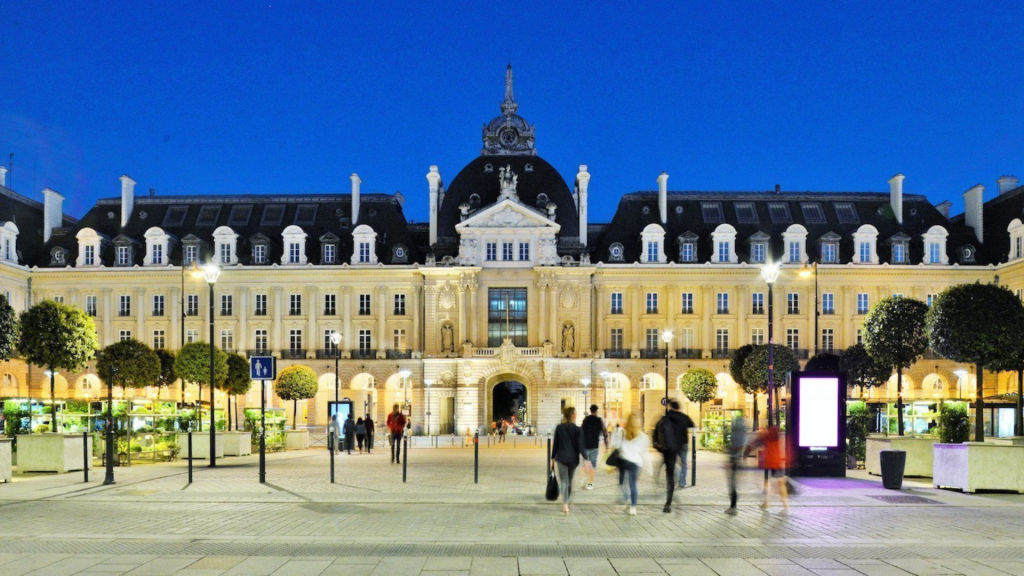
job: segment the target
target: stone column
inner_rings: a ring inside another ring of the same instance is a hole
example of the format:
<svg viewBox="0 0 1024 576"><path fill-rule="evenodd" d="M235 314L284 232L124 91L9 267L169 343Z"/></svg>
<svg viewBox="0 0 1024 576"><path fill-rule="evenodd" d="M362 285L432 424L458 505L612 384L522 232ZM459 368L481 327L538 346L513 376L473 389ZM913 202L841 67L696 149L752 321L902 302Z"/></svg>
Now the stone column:
<svg viewBox="0 0 1024 576"><path fill-rule="evenodd" d="M852 325L851 314L856 304L851 299L851 295L852 289L848 286L843 286L841 293L841 300L837 304L840 308L842 316L841 325L839 332L836 336L836 348L844 348L855 344L855 340L856 328Z"/></svg>
<svg viewBox="0 0 1024 576"><path fill-rule="evenodd" d="M461 344L467 340L467 327L466 316L467 312L466 297L466 285L460 281L457 287L458 309L458 332L456 348L456 354L461 353Z"/></svg>
<svg viewBox="0 0 1024 576"><path fill-rule="evenodd" d="M642 336L641 333L641 323L640 321L642 312L641 301L642 296L638 286L632 285L629 289L629 300L631 327L630 328L630 340L632 355L637 357L639 354Z"/></svg>
<svg viewBox="0 0 1024 576"><path fill-rule="evenodd" d="M283 310L284 306L283 295L284 290L280 287L274 287L272 290L272 296L273 300L271 304L273 317L273 324L270 333L270 346L271 350L278 351L282 350L283 316Z"/></svg>
<svg viewBox="0 0 1024 576"><path fill-rule="evenodd" d="M312 350L315 358L315 352L322 344L322 335L318 334L318 315L322 306L319 291L316 287L308 287L306 296L309 302L305 311L307 315L307 327L308 335L305 344L306 350Z"/></svg>
<svg viewBox="0 0 1024 576"><path fill-rule="evenodd" d="M475 280L468 284L469 298L470 329L470 340L474 346L478 346L481 342L479 331L479 323L480 309L477 297L478 286Z"/></svg>
<svg viewBox="0 0 1024 576"><path fill-rule="evenodd" d="M561 334L558 322L558 313L559 309L558 294L558 285L555 281L551 281L548 285L550 309L548 317L549 328L548 330L549 338L554 345L554 350L560 350L560 342Z"/></svg>
<svg viewBox="0 0 1024 576"><path fill-rule="evenodd" d="M802 339L801 346L807 349L809 356L814 354L815 345L817 344L820 349L820 336L815 333L815 314L816 310L815 299L815 291L812 278L811 285L802 293L808 297L806 309L807 313L807 328L806 332L809 336L805 339ZM820 295L817 305L820 310ZM819 317L819 330L821 325Z"/></svg>
<svg viewBox="0 0 1024 576"><path fill-rule="evenodd" d="M146 342L150 340L144 335L145 327L145 318L149 311L148 307L152 304L146 301L146 291L142 287L135 290L137 306L134 311L136 317L135 338L142 342Z"/></svg>
<svg viewBox="0 0 1024 576"><path fill-rule="evenodd" d="M248 318L249 314L248 307L250 296L249 288L241 287L238 292L238 316L239 320L238 325L239 329L236 338L236 347L240 354L247 357L248 342L247 338L249 329L248 326Z"/></svg>
<svg viewBox="0 0 1024 576"><path fill-rule="evenodd" d="M603 353L605 338L605 323L604 319L606 302L606 291L604 285L598 285L596 288L596 301L592 303L592 309L596 311L596 341L594 345L595 351Z"/></svg>
<svg viewBox="0 0 1024 576"><path fill-rule="evenodd" d="M411 333L408 339L408 348L412 351L418 351L423 352L423 347L420 336L421 332L421 306L420 302L422 291L421 285L413 285L409 295L410 301L410 312L412 316L411 329Z"/></svg>
<svg viewBox="0 0 1024 576"><path fill-rule="evenodd" d="M181 342L183 326L182 327L181 288L171 288L167 297L169 299L167 306L170 330L168 331L167 350L173 350L179 348Z"/></svg>
<svg viewBox="0 0 1024 576"><path fill-rule="evenodd" d="M112 326L115 312L113 308L112 297L112 288L102 288L103 302L102 307L103 329L103 340L100 346L106 346L113 343L113 328Z"/></svg>
<svg viewBox="0 0 1024 576"><path fill-rule="evenodd" d="M747 316L750 311L750 307L746 305L747 286L736 286L736 292L735 312L737 319L737 328L738 334L735 336L731 345L734 349L738 348L744 344L749 342L747 326Z"/></svg>
<svg viewBox="0 0 1024 576"><path fill-rule="evenodd" d="M710 351L714 350L715 346L712 330L712 316L715 311L715 302L716 294L713 287L701 286L699 290L701 301L702 312L701 321L701 348L705 351Z"/></svg>
<svg viewBox="0 0 1024 576"><path fill-rule="evenodd" d="M355 348L353 341L353 337L351 321L352 319L351 287L346 286L342 288L342 303L341 312L343 320L343 330L342 334L343 338L341 345L344 350L342 356L349 359L351 353L346 350L351 350Z"/></svg>
<svg viewBox="0 0 1024 576"><path fill-rule="evenodd" d="M383 358L390 343L390 339L386 333L387 301L387 289L383 287L378 287L376 295L378 302L377 325L377 349L379 358Z"/></svg>
<svg viewBox="0 0 1024 576"><path fill-rule="evenodd" d="M547 313L547 288L545 280L541 277L536 284L539 295L539 316L537 324L539 328L538 341L538 346L543 346L547 339L547 325L546 321Z"/></svg>

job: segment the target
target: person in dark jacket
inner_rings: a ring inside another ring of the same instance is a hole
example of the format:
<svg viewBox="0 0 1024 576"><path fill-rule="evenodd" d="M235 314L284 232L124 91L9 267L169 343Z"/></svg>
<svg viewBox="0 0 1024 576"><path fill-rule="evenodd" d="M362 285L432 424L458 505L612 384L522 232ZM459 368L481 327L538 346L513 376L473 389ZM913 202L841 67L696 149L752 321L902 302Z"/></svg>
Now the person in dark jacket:
<svg viewBox="0 0 1024 576"><path fill-rule="evenodd" d="M366 433L366 429L363 417L356 420L355 431L356 438L358 445L358 450L359 454L362 454Z"/></svg>
<svg viewBox="0 0 1024 576"><path fill-rule="evenodd" d="M597 414L598 406L595 404L590 406L590 414L584 418L581 426L584 440L585 457L590 463L591 467L587 474L583 487L588 490L593 490L594 473L597 463L601 439L603 438L606 452L608 448L608 435L603 420Z"/></svg>
<svg viewBox="0 0 1024 576"><path fill-rule="evenodd" d="M677 461L682 457L683 469L680 481L681 486L685 480L686 468L685 464L690 430L694 425L692 419L680 411L680 404L673 399L669 404L669 410L655 427L655 448L662 454L666 473L667 489L666 503L663 510L667 513L671 512L671 505L673 500L675 487L675 469Z"/></svg>
<svg viewBox="0 0 1024 576"><path fill-rule="evenodd" d="M584 446L582 431L575 423L575 407L565 407L563 411L563 421L554 430L551 452L551 468L557 472L559 487L563 503L562 513L566 516L569 512L569 505L571 498L571 491L574 473L581 459L584 458L585 464L585 469L590 470L590 463L585 461Z"/></svg>
<svg viewBox="0 0 1024 576"><path fill-rule="evenodd" d="M372 452L372 448L374 441L375 430L375 426L374 422L368 413L364 419L364 424L366 428L366 444L367 454L370 454Z"/></svg>
<svg viewBox="0 0 1024 576"><path fill-rule="evenodd" d="M351 455L355 436L355 423L353 419L353 415L349 413L343 427L343 431L345 442L345 447L349 455Z"/></svg>

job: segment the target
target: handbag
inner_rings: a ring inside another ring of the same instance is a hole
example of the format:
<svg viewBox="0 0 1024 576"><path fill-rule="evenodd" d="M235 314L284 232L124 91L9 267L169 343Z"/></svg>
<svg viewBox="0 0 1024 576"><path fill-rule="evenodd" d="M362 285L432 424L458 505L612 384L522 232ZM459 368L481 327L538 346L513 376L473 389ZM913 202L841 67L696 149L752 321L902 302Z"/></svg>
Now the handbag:
<svg viewBox="0 0 1024 576"><path fill-rule="evenodd" d="M620 455L618 449L613 449L609 454L605 461L606 465L613 467L618 468L622 466L622 459Z"/></svg>
<svg viewBox="0 0 1024 576"><path fill-rule="evenodd" d="M556 501L559 496L559 490L558 483L554 471L552 470L549 475L546 490L545 497L547 501Z"/></svg>

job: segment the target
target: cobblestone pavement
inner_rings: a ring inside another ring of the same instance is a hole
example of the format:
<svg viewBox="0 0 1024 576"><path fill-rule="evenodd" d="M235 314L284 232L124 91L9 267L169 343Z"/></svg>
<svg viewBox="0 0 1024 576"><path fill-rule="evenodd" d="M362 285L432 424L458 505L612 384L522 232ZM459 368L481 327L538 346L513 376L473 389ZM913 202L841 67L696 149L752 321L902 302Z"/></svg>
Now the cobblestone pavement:
<svg viewBox="0 0 1024 576"><path fill-rule="evenodd" d="M406 483L386 452L336 457L336 483L329 483L329 457L324 449L269 455L267 485L258 484L257 457L227 458L214 470L198 460L190 486L185 462L117 469L117 485L102 487L102 470L94 470L87 485L80 474L25 476L0 487L0 575L41 574L402 574L673 574L768 575L1024 574L1024 497L1005 494L971 495L931 489L930 484L908 481L901 493L883 490L878 480L857 471L848 479L808 479L796 481L799 492L789 512L759 510L761 472L748 469L741 476L741 508L737 516L725 516L725 475L721 456L700 453L696 485L677 493L673 513L663 514L664 488L645 473L637 517L625 516L613 475L598 472L594 491L575 489L572 515L562 516L557 505L544 501L545 450L520 444L516 447L481 447L479 483L474 483L473 449L418 447L410 453ZM885 500L893 495L917 497L895 502Z"/></svg>

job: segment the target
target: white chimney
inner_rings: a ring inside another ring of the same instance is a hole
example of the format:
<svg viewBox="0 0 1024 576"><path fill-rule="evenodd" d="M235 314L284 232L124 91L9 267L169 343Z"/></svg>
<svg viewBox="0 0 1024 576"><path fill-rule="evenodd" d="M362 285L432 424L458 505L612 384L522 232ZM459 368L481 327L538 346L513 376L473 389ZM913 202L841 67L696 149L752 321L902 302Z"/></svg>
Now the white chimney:
<svg viewBox="0 0 1024 576"><path fill-rule="evenodd" d="M437 241L437 217L439 193L442 183L441 176L437 165L430 165L427 177L429 189L429 243L432 247Z"/></svg>
<svg viewBox="0 0 1024 576"><path fill-rule="evenodd" d="M945 218L949 219L950 215L950 211L952 206L951 202L947 200L937 205L936 204L936 208Z"/></svg>
<svg viewBox="0 0 1024 576"><path fill-rule="evenodd" d="M1000 195L1010 191L1018 187L1019 180L1017 177L1010 175L1004 175L997 179Z"/></svg>
<svg viewBox="0 0 1024 576"><path fill-rule="evenodd" d="M360 185L362 181L356 173L354 173L350 176L351 184L351 222L353 226L357 224L358 220L360 204Z"/></svg>
<svg viewBox="0 0 1024 576"><path fill-rule="evenodd" d="M53 229L61 227L63 223L62 205L64 198L61 194L49 188L43 189L44 203L44 214L43 225L44 243L48 242L52 234Z"/></svg>
<svg viewBox="0 0 1024 576"><path fill-rule="evenodd" d="M0 186L6 187L6 176L8 171L9 170L5 167L0 166Z"/></svg>
<svg viewBox="0 0 1024 576"><path fill-rule="evenodd" d="M666 172L662 172L658 177L657 180L659 192L659 209L661 221L663 225L667 223L667 216L668 212L667 205L667 183L669 176Z"/></svg>
<svg viewBox="0 0 1024 576"><path fill-rule="evenodd" d="M576 180L576 184L578 192L579 233L579 237L581 245L586 246L588 241L587 236L588 212L588 189L590 177L587 165L580 165Z"/></svg>
<svg viewBox="0 0 1024 576"><path fill-rule="evenodd" d="M136 182L127 175L123 175L119 178L121 182L121 227L125 226L128 222L133 211L134 197L134 187Z"/></svg>
<svg viewBox="0 0 1024 576"><path fill-rule="evenodd" d="M985 188L979 184L966 191L963 195L965 202L965 223L970 227L974 229L976 236L979 242L983 242L983 195Z"/></svg>
<svg viewBox="0 0 1024 576"><path fill-rule="evenodd" d="M904 175L898 173L888 180L890 187L890 200L891 206L898 223L902 224L903 220L902 199Z"/></svg>

